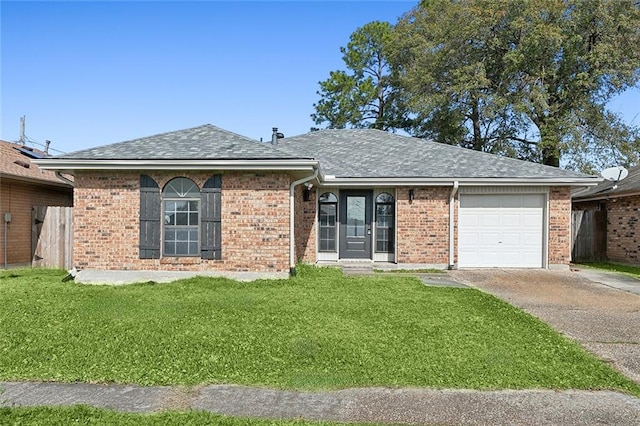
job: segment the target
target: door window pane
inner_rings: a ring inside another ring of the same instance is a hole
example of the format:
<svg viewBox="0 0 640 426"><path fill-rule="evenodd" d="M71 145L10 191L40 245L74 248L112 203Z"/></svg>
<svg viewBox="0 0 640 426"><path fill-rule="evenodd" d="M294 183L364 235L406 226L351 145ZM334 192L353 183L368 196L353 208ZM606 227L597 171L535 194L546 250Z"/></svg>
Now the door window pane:
<svg viewBox="0 0 640 426"><path fill-rule="evenodd" d="M366 196L347 196L346 200L347 204L346 209L347 218L346 233L347 237L365 237L365 204Z"/></svg>

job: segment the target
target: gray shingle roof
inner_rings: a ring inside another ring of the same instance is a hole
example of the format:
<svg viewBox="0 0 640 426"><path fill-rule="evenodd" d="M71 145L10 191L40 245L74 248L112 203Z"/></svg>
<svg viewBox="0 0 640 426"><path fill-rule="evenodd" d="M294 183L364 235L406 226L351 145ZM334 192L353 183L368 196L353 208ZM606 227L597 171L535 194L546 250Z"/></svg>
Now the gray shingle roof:
<svg viewBox="0 0 640 426"><path fill-rule="evenodd" d="M513 179L526 178L547 179L584 178L588 176L566 170L508 158L377 130L363 129L322 130L280 140L277 146L257 141L208 124L197 127L155 135L79 151L57 157L57 159L88 160L275 160L312 159L319 161L323 175L332 175L338 178L507 178Z"/></svg>
<svg viewBox="0 0 640 426"><path fill-rule="evenodd" d="M619 195L629 193L640 192L640 166L629 168L627 177L621 181L617 182L617 186L614 190L615 183L611 181L605 180L597 185L575 194L571 197L575 200L602 197L602 198L614 195Z"/></svg>
<svg viewBox="0 0 640 426"><path fill-rule="evenodd" d="M489 154L458 147L372 129L348 129L346 130L323 130L280 140L278 148L289 153L319 159L323 174L346 178L407 177L446 178L583 178L587 176L575 172L548 166Z"/></svg>
<svg viewBox="0 0 640 426"><path fill-rule="evenodd" d="M149 159L167 160L220 159L281 159L300 158L279 150L274 146L207 124L197 127L154 135L74 152L56 157L63 159L85 159L126 160Z"/></svg>

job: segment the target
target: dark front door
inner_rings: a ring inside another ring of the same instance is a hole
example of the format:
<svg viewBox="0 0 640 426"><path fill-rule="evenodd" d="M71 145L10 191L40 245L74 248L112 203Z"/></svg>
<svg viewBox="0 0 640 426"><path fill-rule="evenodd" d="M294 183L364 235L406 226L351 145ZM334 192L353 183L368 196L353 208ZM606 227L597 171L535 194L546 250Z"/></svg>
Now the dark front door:
<svg viewBox="0 0 640 426"><path fill-rule="evenodd" d="M340 196L340 258L371 259L371 225L372 191L341 191Z"/></svg>

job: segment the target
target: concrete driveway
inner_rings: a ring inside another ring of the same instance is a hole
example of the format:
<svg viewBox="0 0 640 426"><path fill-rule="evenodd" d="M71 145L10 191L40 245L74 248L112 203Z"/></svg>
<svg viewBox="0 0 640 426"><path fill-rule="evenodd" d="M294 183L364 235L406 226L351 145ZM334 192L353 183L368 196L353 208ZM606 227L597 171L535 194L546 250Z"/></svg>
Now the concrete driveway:
<svg viewBox="0 0 640 426"><path fill-rule="evenodd" d="M581 271L519 270L504 270L484 269L451 271L449 276L470 286L479 288L521 308L544 321L560 332L577 341L588 350L604 360L609 362L618 370L640 384L640 295L628 289L640 290L640 282L621 278L619 274L605 273L590 274Z"/></svg>

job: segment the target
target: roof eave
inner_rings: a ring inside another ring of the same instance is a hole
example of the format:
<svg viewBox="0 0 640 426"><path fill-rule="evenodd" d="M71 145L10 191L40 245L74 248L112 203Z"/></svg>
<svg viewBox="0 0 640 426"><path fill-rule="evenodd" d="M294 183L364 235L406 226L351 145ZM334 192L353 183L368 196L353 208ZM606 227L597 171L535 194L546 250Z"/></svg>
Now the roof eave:
<svg viewBox="0 0 640 426"><path fill-rule="evenodd" d="M630 191L609 193L593 194L589 196L585 196L584 198L580 197L573 197L572 200L574 202L585 202L602 200L606 200L616 198L628 197L632 196L636 196L640 195L640 190L634 190Z"/></svg>
<svg viewBox="0 0 640 426"><path fill-rule="evenodd" d="M267 160L253 159L236 159L214 160L209 159L193 160L122 160L58 159L54 158L34 161L41 169L48 170L164 170L191 170L195 169L204 170L275 170L298 171L311 171L318 165L318 161L305 159L281 159L277 160L271 159Z"/></svg>
<svg viewBox="0 0 640 426"><path fill-rule="evenodd" d="M337 177L329 175L321 175L321 184L325 186L376 186L380 187L387 186L450 186L456 181L462 186L476 186L480 185L503 186L593 186L598 185L600 178L579 178L575 177L561 178L484 178L452 177L405 177L383 178L355 178Z"/></svg>
<svg viewBox="0 0 640 426"><path fill-rule="evenodd" d="M4 173L0 173L0 179L8 179L21 182L29 183L42 186L53 186L66 189L73 189L74 186L62 181L56 181L45 179L41 179L10 174Z"/></svg>

